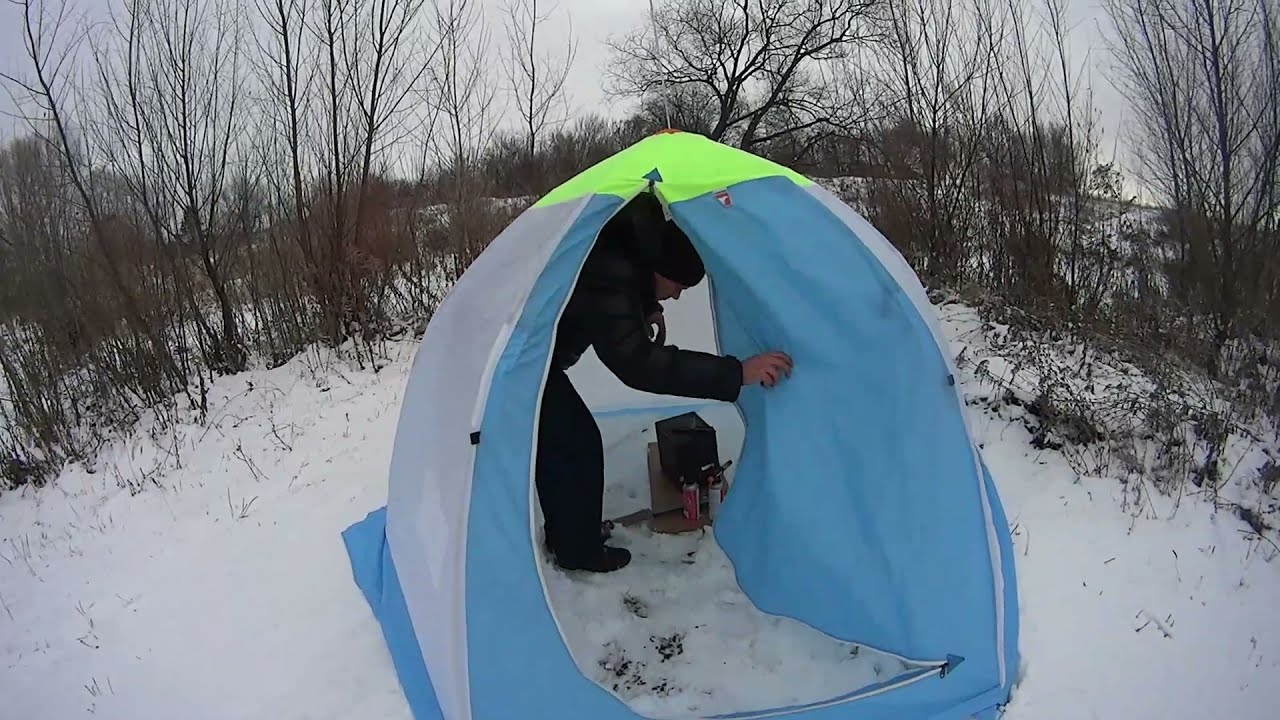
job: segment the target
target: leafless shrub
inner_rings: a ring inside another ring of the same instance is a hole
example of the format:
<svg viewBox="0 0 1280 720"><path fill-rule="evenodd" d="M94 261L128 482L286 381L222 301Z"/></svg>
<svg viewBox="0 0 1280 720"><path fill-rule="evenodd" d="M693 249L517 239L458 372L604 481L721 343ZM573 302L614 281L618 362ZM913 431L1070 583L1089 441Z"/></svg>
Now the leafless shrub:
<svg viewBox="0 0 1280 720"><path fill-rule="evenodd" d="M1280 464L1274 459L1270 459L1258 470L1259 478L1259 483L1266 494L1275 496L1280 488Z"/></svg>
<svg viewBox="0 0 1280 720"><path fill-rule="evenodd" d="M483 158L481 174L487 179L494 194L500 197L538 196L586 168L661 128L661 124L651 124L644 115L613 122L596 115L585 115L562 128L546 134L533 160L526 159L519 134L502 134L489 146Z"/></svg>
<svg viewBox="0 0 1280 720"><path fill-rule="evenodd" d="M1117 78L1133 104L1132 139L1144 178L1169 208L1169 236L1176 253L1169 264L1176 298L1208 327L1206 347L1215 373L1231 374L1230 359L1218 355L1231 349L1230 340L1263 334L1273 343L1279 336L1275 312L1278 266L1272 261L1280 250L1280 89L1280 14L1270 0L1237 0L1190 2L1183 0L1111 0L1105 5L1112 24Z"/></svg>
<svg viewBox="0 0 1280 720"><path fill-rule="evenodd" d="M0 150L0 220L13 263L0 267L1 283L15 292L0 310L5 318L0 329L0 386L5 388L0 406L0 454L4 457L0 483L41 482L66 459L84 459L97 449L104 431L131 423L143 407L172 402L172 375L165 371L172 354L157 358L147 338L133 331L127 303L122 302L90 238L92 232L77 207L59 152L46 141L36 138L17 140ZM127 287L136 299L148 297L136 268L152 262L153 254L140 245L126 222L116 219L101 222L100 231ZM158 308L132 318L152 329L156 337L167 333Z"/></svg>
<svg viewBox="0 0 1280 720"><path fill-rule="evenodd" d="M1235 508L1219 494L1231 482L1258 488L1260 497L1272 496L1276 483L1267 481L1267 464L1253 478L1245 475L1229 451L1232 442L1247 441L1265 447L1269 439L1256 435L1256 419L1202 369L1179 361L1176 356L1153 354L1144 348L1136 349L1093 330L1078 332L988 297L980 304L993 356L1003 359L1005 367L994 373L984 363L974 368L975 374L997 392L986 400L991 409L1016 407L1035 447L1060 453L1074 470L1083 476L1120 478L1129 493L1127 507L1135 511L1150 511L1148 492L1178 497L1189 491ZM1246 506L1249 512L1273 512L1264 506Z"/></svg>

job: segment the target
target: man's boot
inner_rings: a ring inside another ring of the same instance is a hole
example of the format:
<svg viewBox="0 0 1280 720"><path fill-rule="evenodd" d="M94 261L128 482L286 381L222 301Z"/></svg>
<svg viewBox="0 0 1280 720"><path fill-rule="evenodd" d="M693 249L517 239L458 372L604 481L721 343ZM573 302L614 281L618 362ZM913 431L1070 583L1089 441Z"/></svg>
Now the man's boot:
<svg viewBox="0 0 1280 720"><path fill-rule="evenodd" d="M582 571L598 573L610 573L626 567L631 562L631 554L628 550L605 545L600 545L597 549L591 552L565 557L556 556L556 563L560 568L570 571Z"/></svg>

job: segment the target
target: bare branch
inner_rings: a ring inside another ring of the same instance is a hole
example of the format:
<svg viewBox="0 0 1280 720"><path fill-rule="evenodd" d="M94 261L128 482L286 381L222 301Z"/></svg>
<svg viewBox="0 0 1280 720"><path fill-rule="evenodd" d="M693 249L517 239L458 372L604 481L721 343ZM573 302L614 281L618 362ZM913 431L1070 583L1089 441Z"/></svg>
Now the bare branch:
<svg viewBox="0 0 1280 720"><path fill-rule="evenodd" d="M540 14L538 0L508 0L504 6L508 48L504 58L504 69L522 124L528 158L533 157L539 145L539 138L545 131L559 128L567 118L568 100L564 92L564 86L577 49L570 20L563 57L555 57L540 51L541 30L551 13Z"/></svg>
<svg viewBox="0 0 1280 720"><path fill-rule="evenodd" d="M876 28L885 3L880 0L842 0L834 3L820 0L738 0L730 4L709 0L665 1L642 27L608 43L613 54L607 72L612 93L627 96L670 93L673 88L697 88L699 93L714 99L714 116L708 122L712 139L734 138L744 149L800 131L820 126L847 129L864 113L850 110L849 98L832 98L829 86L810 79L821 75L824 66L849 60L859 48L879 42L883 34ZM765 125L776 125L777 129L761 134ZM780 122L777 116L791 116L793 121Z"/></svg>

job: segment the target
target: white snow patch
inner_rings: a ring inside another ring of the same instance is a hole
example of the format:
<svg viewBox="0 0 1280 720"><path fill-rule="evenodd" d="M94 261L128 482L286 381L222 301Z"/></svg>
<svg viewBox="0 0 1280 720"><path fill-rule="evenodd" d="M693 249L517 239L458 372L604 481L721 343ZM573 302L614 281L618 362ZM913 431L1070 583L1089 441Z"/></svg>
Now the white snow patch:
<svg viewBox="0 0 1280 720"><path fill-rule="evenodd" d="M756 608L738 586L731 563L709 532L662 536L642 527L617 527L610 543L631 550L633 563L617 573L602 575L558 570L544 560L544 570L556 614L575 620L562 624L570 651L583 673L617 695L635 711L647 717L702 716L753 711L824 701L895 677L913 667L891 656L834 639L796 620L766 614Z"/></svg>
<svg viewBox="0 0 1280 720"><path fill-rule="evenodd" d="M1097 718L1222 718L1271 720L1280 702L1280 628L1280 549L1258 536L1232 512L1221 512L1207 495L1164 496L1151 491L1149 481L1141 476L1124 481L1075 472L1062 452L1034 448L1023 412L988 407L993 385L979 376L976 366L1016 386L1028 379L1012 362L991 353L988 340L1004 329L984 326L972 309L954 303L940 310L953 354L968 353L970 362L962 365L961 388L973 407L977 437L997 484L1013 535L1019 590L1022 665L1017 689L1005 716L1010 720L1083 720ZM1247 473L1241 472L1221 490L1234 497L1248 492ZM1137 373L1133 368L1111 367L1116 376Z"/></svg>
<svg viewBox="0 0 1280 720"><path fill-rule="evenodd" d="M329 357L300 358L280 368L220 378L212 390L208 425L187 421L163 432L150 417L130 436L112 444L98 468L69 467L51 486L0 494L0 718L409 718L408 710L381 638L351 574L339 532L385 501L385 478L398 407L412 345L392 345L392 362L380 373L352 370Z"/></svg>

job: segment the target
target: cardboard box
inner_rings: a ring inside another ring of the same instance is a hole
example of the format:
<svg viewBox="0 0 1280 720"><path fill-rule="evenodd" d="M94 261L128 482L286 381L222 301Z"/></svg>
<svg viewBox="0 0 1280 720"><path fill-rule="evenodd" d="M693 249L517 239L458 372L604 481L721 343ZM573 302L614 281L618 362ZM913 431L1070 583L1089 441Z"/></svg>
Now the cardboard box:
<svg viewBox="0 0 1280 720"><path fill-rule="evenodd" d="M679 534L689 532L710 526L712 523L708 518L709 509L705 489L701 500L700 520L690 521L684 517L682 495L679 489L663 473L657 443L649 443L647 449L650 492L650 507L646 510L641 511L613 520L619 525L634 525L645 521L653 531L666 534Z"/></svg>

